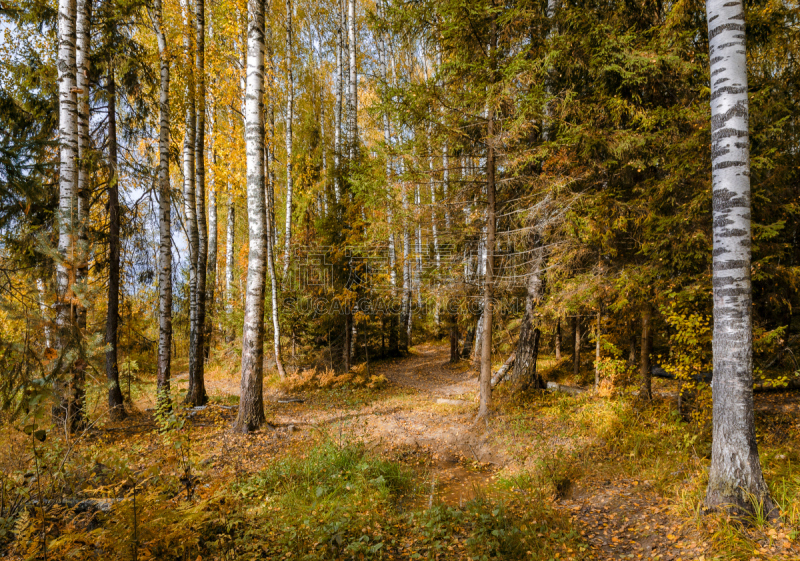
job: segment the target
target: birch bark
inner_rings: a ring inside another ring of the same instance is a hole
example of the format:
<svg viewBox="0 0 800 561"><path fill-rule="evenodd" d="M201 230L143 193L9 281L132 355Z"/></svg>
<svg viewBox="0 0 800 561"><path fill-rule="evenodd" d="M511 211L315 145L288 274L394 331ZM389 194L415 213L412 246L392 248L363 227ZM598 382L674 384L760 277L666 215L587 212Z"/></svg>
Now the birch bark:
<svg viewBox="0 0 800 561"><path fill-rule="evenodd" d="M75 242L77 211L76 195L78 176L78 124L76 90L76 0L58 0L58 48L57 57L59 112L59 165L58 258L56 264L56 347L62 354L79 343L74 314L74 295L72 287L76 277L75 262ZM73 365L69 365L65 374L54 385L56 400L53 410L54 422L64 425L66 431L72 433L84 423L82 380L77 376Z"/></svg>
<svg viewBox="0 0 800 561"><path fill-rule="evenodd" d="M234 430L238 432L250 432L264 424L263 384L264 301L266 278L266 223L264 151L264 129L262 101L264 93L264 57L265 45L264 0L248 0L248 40L246 90L246 135L247 191L249 242L247 285L242 351L240 404Z"/></svg>
<svg viewBox="0 0 800 561"><path fill-rule="evenodd" d="M163 7L162 0L155 0L154 5L155 14L154 19L159 53L160 69L159 114L159 240L159 334L157 388L157 398L160 403L170 403L170 384L172 329L172 248L171 225L171 199L169 177L169 146L170 126L169 97L170 67L167 43L163 27Z"/></svg>
<svg viewBox="0 0 800 561"><path fill-rule="evenodd" d="M204 405L208 400L204 384L206 292L208 249L208 230L206 218L205 195L205 125L206 121L205 84L205 0L195 0L195 103L196 101L194 148L195 170L195 209L194 219L196 223L197 241L195 256L196 289L194 294L196 311L194 329L195 337L191 339L190 358L189 386L185 402L194 406Z"/></svg>
<svg viewBox="0 0 800 561"><path fill-rule="evenodd" d="M355 159L358 149L358 128L357 124L358 104L358 84L357 61L356 21L355 4L355 0L349 0L348 5L348 28L349 58L349 79L350 97L349 154L351 160Z"/></svg>
<svg viewBox="0 0 800 561"><path fill-rule="evenodd" d="M196 212L196 168L195 164L196 132L196 115L194 74L192 70L191 33L192 20L190 11L186 5L184 26L185 30L183 40L185 66L188 70L187 75L184 122L185 128L182 159L183 175L184 215L188 239L189 261L189 322L190 326L189 363L189 385L186 401L191 403L191 398L195 393L194 385L196 378L195 351L197 347L197 301L198 279L197 261L199 250L199 236Z"/></svg>
<svg viewBox="0 0 800 561"><path fill-rule="evenodd" d="M228 184L228 192L226 234L225 265L225 289L226 311L229 324L232 320L233 306L232 308L233 298L232 290L233 286L233 271L235 224L235 210L232 185ZM233 328L229 326L228 330L227 341L232 342L234 335Z"/></svg>
<svg viewBox="0 0 800 561"><path fill-rule="evenodd" d="M294 113L294 86L293 82L292 57L293 53L292 46L292 7L291 0L287 0L286 5L287 14L286 33L287 86L286 131L286 201L284 255L283 278L287 277L290 264L290 254L292 215L293 180L292 175L292 128Z"/></svg>
<svg viewBox="0 0 800 561"><path fill-rule="evenodd" d="M778 515L762 473L755 434L753 403L751 248L751 220L748 89L746 61L744 12L742 0L706 0L708 28L711 89L711 130L713 237L713 291L714 313L713 349L713 434L712 455L706 499L706 506L751 513L755 502L764 505L764 512Z"/></svg>

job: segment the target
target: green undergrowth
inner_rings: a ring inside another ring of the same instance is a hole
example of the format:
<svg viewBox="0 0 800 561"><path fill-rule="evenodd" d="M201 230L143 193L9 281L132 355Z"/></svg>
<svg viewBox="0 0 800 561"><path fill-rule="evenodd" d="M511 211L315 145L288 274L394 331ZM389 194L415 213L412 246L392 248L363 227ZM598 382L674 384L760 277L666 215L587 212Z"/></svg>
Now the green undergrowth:
<svg viewBox="0 0 800 561"><path fill-rule="evenodd" d="M674 402L662 399L643 404L633 393L624 392L612 397L598 397L589 392L575 396L561 393L538 392L526 395L501 394L499 425L507 448L523 469L502 481L509 488L548 490L550 497L563 497L576 487L590 488L600 482L615 482L633 487L639 485L665 499L676 519L703 532L713 546L715 559L736 559L760 555L759 547L779 535L789 536L793 540L800 539L800 456L796 446L798 429L782 421L780 412L761 412L756 417L759 449L762 466L773 499L780 508L782 521L776 531L765 519L763 509L755 505L756 515L748 520L732 520L723 514L706 512L704 502L711 451L710 423L686 422L676 410Z"/></svg>
<svg viewBox="0 0 800 561"><path fill-rule="evenodd" d="M426 497L424 475L404 462L388 459L359 442L337 443L323 435L316 444L280 457L258 472L229 479L210 478L200 473L189 494L179 473L167 473L155 466L143 471L130 469L121 454L113 465L106 455L101 471L88 472L93 495L114 501L110 511L81 511L65 503L21 509L10 525L10 540L0 545L0 552L27 558L72 559L248 560L257 559L531 559L579 558L586 549L568 520L539 495L520 494L518 489L500 486L457 508Z"/></svg>

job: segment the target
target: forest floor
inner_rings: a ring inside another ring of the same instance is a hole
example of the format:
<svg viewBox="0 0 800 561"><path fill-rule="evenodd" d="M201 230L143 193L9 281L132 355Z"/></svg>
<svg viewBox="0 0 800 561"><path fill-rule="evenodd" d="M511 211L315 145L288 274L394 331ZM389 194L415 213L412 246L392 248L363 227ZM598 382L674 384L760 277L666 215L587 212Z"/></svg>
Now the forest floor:
<svg viewBox="0 0 800 561"><path fill-rule="evenodd" d="M234 360L215 360L207 371L208 406L176 411L170 418L174 430L168 430L154 409L152 383L144 380L134 384L132 414L122 422L103 422L88 432L65 465L82 460L82 495L108 490L112 472L122 481L114 496L130 496L132 479L152 486L153 496L140 495L140 504L152 505L151 517L139 521L134 501L133 522L121 512L113 525L111 516L102 529L87 523L70 526L73 532L91 532L74 543L93 543L102 552L99 535L113 542L116 532L135 535L136 559L167 558L157 552L170 550L179 559L319 558L450 559L764 559L800 559L800 477L798 449L800 398L796 393L759 395L755 404L763 466L783 514L783 522L773 526L759 519L742 524L718 514L705 514L701 506L708 462L708 436L675 414L669 385L659 380L655 402L645 405L621 393L572 395L543 392L522 396L500 385L495 393L495 409L488 423L476 423L478 375L468 362L449 364L449 348L436 343L415 346L406 357L378 361L359 368L372 387L353 387L348 378L326 378L301 372L286 383L270 377L264 387L269 426L246 436L230 432L239 396L238 371ZM186 386L186 375L177 375L172 382L177 394ZM29 536L42 531L31 521ZM8 551L21 553L19 542ZM177 525L172 535L163 527Z"/></svg>

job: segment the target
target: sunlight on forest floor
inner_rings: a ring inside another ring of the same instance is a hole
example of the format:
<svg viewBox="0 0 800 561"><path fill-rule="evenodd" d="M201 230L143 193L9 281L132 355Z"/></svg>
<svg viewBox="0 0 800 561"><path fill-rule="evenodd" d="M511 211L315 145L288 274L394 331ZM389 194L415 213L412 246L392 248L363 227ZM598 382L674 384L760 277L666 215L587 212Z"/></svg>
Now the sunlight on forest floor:
<svg viewBox="0 0 800 561"><path fill-rule="evenodd" d="M791 394L758 395L756 405L762 460L774 496L783 509L783 524L768 526L757 520L747 526L701 510L710 443L706 429L684 422L674 411L669 383L658 381L654 403L642 405L620 389L607 397L542 393L519 396L501 385L496 392L496 410L489 427L474 424L477 378L467 363L448 365L448 348L430 344L416 347L408 357L374 362L358 388L356 378L331 378L331 388L299 389L297 379L283 382L271 377L264 394L270 427L246 436L231 433L239 387L233 360L212 361L206 373L210 405L166 414L154 412L153 381L144 376L131 381L130 417L118 423L100 421L75 442L67 443L52 430L44 443L31 440L10 429L4 431L4 501L14 487L27 490L20 500L28 505L17 517L0 520L0 542L12 559L42 558L45 535L49 559L558 559L799 559L800 479L797 472L798 396ZM42 489L24 486L38 470ZM179 374L172 383L177 396L187 380ZM367 386L376 375L384 378L374 389ZM39 462L31 461L35 446ZM578 383L564 375L562 382Z"/></svg>

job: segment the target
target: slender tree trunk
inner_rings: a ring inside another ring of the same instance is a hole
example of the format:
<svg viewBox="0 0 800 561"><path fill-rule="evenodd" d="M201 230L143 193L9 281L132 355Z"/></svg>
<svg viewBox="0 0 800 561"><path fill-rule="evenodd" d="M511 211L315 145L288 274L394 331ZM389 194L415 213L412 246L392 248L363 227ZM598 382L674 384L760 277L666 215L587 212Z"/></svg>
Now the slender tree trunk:
<svg viewBox="0 0 800 561"><path fill-rule="evenodd" d="M286 205L285 228L285 247L283 273L284 278L287 278L290 262L290 252L292 216L293 179L292 174L292 126L294 114L294 90L292 64L292 9L291 0L287 0L286 4L287 14L286 34L287 42L287 91L286 144Z"/></svg>
<svg viewBox="0 0 800 561"><path fill-rule="evenodd" d="M415 203L414 215L417 226L415 230L415 262L413 282L417 297L418 306L421 310L423 306L421 286L422 256L422 243L421 212L420 213L421 204L419 188L416 184L414 189Z"/></svg>
<svg viewBox="0 0 800 561"><path fill-rule="evenodd" d="M557 321L555 332L555 341L554 345L555 347L555 355L556 361L561 361L561 348L562 338L560 316Z"/></svg>
<svg viewBox="0 0 800 561"><path fill-rule="evenodd" d="M713 444L706 503L709 507L751 512L755 502L762 504L766 513L778 515L762 473L754 429L752 352L751 221L749 145L749 114L743 3L739 0L707 0L706 6L709 36L711 95L713 246L713 290L714 312L713 355Z"/></svg>
<svg viewBox="0 0 800 561"><path fill-rule="evenodd" d="M286 377L285 370L282 363L281 346L280 342L281 334L278 305L278 284L276 274L276 270L274 248L275 247L274 240L275 231L274 221L270 219L274 214L274 183L271 179L267 184L266 202L267 208L267 262L268 270L271 286L271 313L273 329L273 349L278 372L281 379ZM268 176L273 177L271 170Z"/></svg>
<svg viewBox="0 0 800 561"><path fill-rule="evenodd" d="M532 273L528 278L525 311L521 325L519 339L515 355L514 368L511 378L517 382L524 389L540 389L545 387L543 380L537 373L537 364L539 345L541 336L540 331L534 324L535 311L542 294L543 284L541 273L543 259L539 257L534 264Z"/></svg>
<svg viewBox="0 0 800 561"><path fill-rule="evenodd" d="M489 109L489 118L487 134L488 144L488 154L486 158L486 193L487 197L486 222L486 274L483 281L483 328L481 348L480 405L478 409L478 419L484 419L488 418L492 403L492 334L494 275L495 205L495 167L494 144L494 109ZM497 41L497 23L492 21L492 54Z"/></svg>
<svg viewBox="0 0 800 561"><path fill-rule="evenodd" d="M108 403L112 420L118 420L125 417L122 392L119 383L118 358L118 337L120 270L120 221L119 190L117 166L116 93L113 61L110 61L107 89L108 97L108 137L110 178L108 190L109 248L108 290L107 297L108 302L105 341L108 346L105 363L108 382Z"/></svg>
<svg viewBox="0 0 800 561"><path fill-rule="evenodd" d="M159 53L160 69L159 116L160 120L159 143L159 308L159 334L157 388L157 399L159 404L167 404L171 403L170 390L172 331L172 247L171 224L171 198L169 176L169 145L170 129L169 92L170 70L166 37L163 30L163 9L162 0L154 0L156 30Z"/></svg>
<svg viewBox="0 0 800 561"><path fill-rule="evenodd" d="M76 249L77 192L78 172L78 124L76 86L76 15L77 9L75 0L58 0L58 50L57 57L59 108L59 163L58 258L56 262L56 324L57 328L56 347L64 357L68 351L81 345L75 310L73 284L76 277L75 257ZM64 426L68 433L74 432L84 424L82 367L69 362L54 384L56 400L53 410L54 424Z"/></svg>
<svg viewBox="0 0 800 561"><path fill-rule="evenodd" d="M348 0L340 0L340 25L342 29L342 71L343 93L342 140L342 158L349 157L351 143L350 140L351 103L350 88L350 54L348 16Z"/></svg>
<svg viewBox="0 0 800 561"><path fill-rule="evenodd" d="M343 81L343 29L340 16L336 31L336 71L335 80L336 94L334 112L334 193L336 203L339 203L341 195L341 165L342 143L342 125Z"/></svg>
<svg viewBox="0 0 800 561"><path fill-rule="evenodd" d="M45 284L42 278L37 278L37 292L39 309L43 319L44 328L45 344L47 348L51 348L53 343L47 304L46 303L46 295Z"/></svg>
<svg viewBox="0 0 800 561"><path fill-rule="evenodd" d="M196 200L196 174L195 158L196 122L195 89L190 35L192 24L191 14L187 8L185 21L184 48L184 62L187 73L187 92L185 100L185 133L183 147L184 213L188 239L189 261L189 385L186 400L189 404L195 392L196 373L197 325L197 306L198 274L197 265L199 249L199 237Z"/></svg>
<svg viewBox="0 0 800 561"><path fill-rule="evenodd" d="M491 407L492 346L494 263L496 217L495 151L494 146L494 109L490 105L488 109L486 174L487 180L486 188L487 194L485 265L483 309L484 322L482 336L480 384L480 398L478 419L488 419ZM491 41L489 53L492 72L495 72L494 59L497 42L497 21L493 18L491 25Z"/></svg>
<svg viewBox="0 0 800 561"><path fill-rule="evenodd" d="M635 322L631 319L629 328L630 330L630 345L628 362L630 366L635 365L636 357L636 335Z"/></svg>
<svg viewBox="0 0 800 561"><path fill-rule="evenodd" d="M358 113L358 89L357 56L356 21L355 4L355 0L349 0L348 28L349 58L349 77L350 99L350 123L349 127L350 135L350 140L349 153L351 162L357 157L358 146L359 142L357 117Z"/></svg>
<svg viewBox="0 0 800 561"><path fill-rule="evenodd" d="M205 196L205 50L205 19L204 0L195 0L195 77L196 81L195 144L194 152L195 164L195 198L196 210L195 215L197 238L195 270L196 274L196 285L195 298L196 302L195 333L190 351L189 386L185 402L194 406L203 405L208 401L204 383L206 291L208 248L208 231L206 219Z"/></svg>
<svg viewBox="0 0 800 561"><path fill-rule="evenodd" d="M596 332L595 367L595 372L594 389L596 392L599 388L600 376L601 341L602 327L602 303L598 307L596 325Z"/></svg>
<svg viewBox="0 0 800 561"><path fill-rule="evenodd" d="M573 372L576 379L580 376L580 362L581 340L581 326L580 317L577 316L573 318L573 337L574 341L573 364Z"/></svg>
<svg viewBox="0 0 800 561"><path fill-rule="evenodd" d="M218 223L217 194L215 168L217 161L215 149L215 137L216 111L212 108L211 137L209 145L212 164L208 202L208 248L206 296L206 310L207 320L205 325L204 346L204 356L207 361L210 353L213 326L214 304L217 280Z"/></svg>
<svg viewBox="0 0 800 561"><path fill-rule="evenodd" d="M639 398L647 400L652 399L651 382L651 365L650 358L652 343L651 327L652 309L649 304L644 304L642 311L641 359L640 362L640 385Z"/></svg>
<svg viewBox="0 0 800 561"><path fill-rule="evenodd" d="M264 55L265 49L264 0L248 0L248 36L246 104L246 115L247 201L248 207L249 247L246 302L242 349L241 388L238 415L233 428L238 432L249 432L262 426L266 421L263 400L263 379L264 301L266 278L266 222L264 151L264 127L262 102L264 91Z"/></svg>
<svg viewBox="0 0 800 561"><path fill-rule="evenodd" d="M232 325L233 299L232 288L233 290L233 272L235 228L235 210L232 187L229 183L228 191L226 235L225 270L225 289L226 311L227 318L229 325L226 339L228 343L232 342L234 337L234 330Z"/></svg>
<svg viewBox="0 0 800 561"><path fill-rule="evenodd" d="M408 350L412 345L412 325L411 306L412 296L411 277L410 254L410 239L407 222L408 208L407 191L405 185L402 186L403 224L403 299L401 306L401 323L405 332L405 350Z"/></svg>
<svg viewBox="0 0 800 561"><path fill-rule="evenodd" d="M76 280L78 284L85 284L88 278L88 243L87 228L90 210L90 134L89 123L90 117L89 98L88 59L90 55L91 24L90 22L91 0L77 0L76 27L76 65L78 145L77 217ZM77 327L81 330L86 330L87 310L78 299L76 305ZM81 356L81 363L85 362L85 357Z"/></svg>

